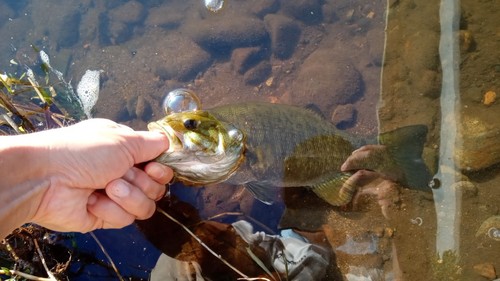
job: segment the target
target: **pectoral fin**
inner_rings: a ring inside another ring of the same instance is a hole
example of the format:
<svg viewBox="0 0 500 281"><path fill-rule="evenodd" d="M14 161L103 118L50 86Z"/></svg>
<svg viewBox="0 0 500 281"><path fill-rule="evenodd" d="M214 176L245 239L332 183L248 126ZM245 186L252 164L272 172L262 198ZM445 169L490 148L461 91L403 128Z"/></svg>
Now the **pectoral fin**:
<svg viewBox="0 0 500 281"><path fill-rule="evenodd" d="M265 183L257 182L250 182L245 184L246 189L257 199L262 202L268 205L272 205L274 201L275 195L277 189L275 187Z"/></svg>
<svg viewBox="0 0 500 281"><path fill-rule="evenodd" d="M347 173L338 173L335 177L330 180L326 181L322 183L311 187L311 190L319 197L328 203L334 206L342 206L348 204L351 200L353 196L356 191L356 185L355 185L349 181L351 174Z"/></svg>

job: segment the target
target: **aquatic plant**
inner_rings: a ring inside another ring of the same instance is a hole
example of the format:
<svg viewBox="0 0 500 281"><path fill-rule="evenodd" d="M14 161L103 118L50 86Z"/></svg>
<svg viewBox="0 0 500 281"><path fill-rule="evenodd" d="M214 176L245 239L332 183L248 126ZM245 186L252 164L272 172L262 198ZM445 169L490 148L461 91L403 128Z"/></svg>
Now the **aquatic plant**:
<svg viewBox="0 0 500 281"><path fill-rule="evenodd" d="M463 269L459 264L459 256L453 251L450 250L443 252L441 258L439 255L431 262L431 266L434 278L433 280L438 280L442 281L447 280L462 280L461 277Z"/></svg>

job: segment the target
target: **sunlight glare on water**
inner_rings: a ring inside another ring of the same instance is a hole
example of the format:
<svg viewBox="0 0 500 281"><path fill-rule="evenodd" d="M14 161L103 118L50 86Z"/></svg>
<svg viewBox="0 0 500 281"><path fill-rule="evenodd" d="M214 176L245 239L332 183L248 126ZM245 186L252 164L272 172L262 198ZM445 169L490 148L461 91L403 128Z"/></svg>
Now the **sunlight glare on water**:
<svg viewBox="0 0 500 281"><path fill-rule="evenodd" d="M459 4L457 0L442 0L440 8L441 38L439 47L443 76L440 102L441 106L441 146L439 161L439 169L436 176L441 182L441 188L437 189L433 189L434 194L437 218L437 237L436 245L438 254L442 256L445 251L450 250L458 255L459 250L460 224L460 209L461 197L459 191L452 186L458 181L456 173L452 172L447 172L445 168L452 168L456 166L454 159L455 152L459 139L457 135L457 126L459 123L459 115L456 113L460 105L458 73L459 51L457 33L460 14L459 11Z"/></svg>

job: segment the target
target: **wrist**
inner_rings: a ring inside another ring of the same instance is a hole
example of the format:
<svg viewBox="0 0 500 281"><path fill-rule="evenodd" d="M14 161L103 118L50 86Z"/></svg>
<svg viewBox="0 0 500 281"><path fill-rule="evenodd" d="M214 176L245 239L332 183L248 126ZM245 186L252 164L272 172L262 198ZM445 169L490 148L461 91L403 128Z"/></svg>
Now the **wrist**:
<svg viewBox="0 0 500 281"><path fill-rule="evenodd" d="M0 221L2 221L0 228L0 234L2 237L6 235L16 228L25 223L30 222L37 211L44 194L50 185L50 181L46 174L46 165L43 165L47 158L44 147L37 142L37 138L33 135L19 135L15 136L0 136Z"/></svg>

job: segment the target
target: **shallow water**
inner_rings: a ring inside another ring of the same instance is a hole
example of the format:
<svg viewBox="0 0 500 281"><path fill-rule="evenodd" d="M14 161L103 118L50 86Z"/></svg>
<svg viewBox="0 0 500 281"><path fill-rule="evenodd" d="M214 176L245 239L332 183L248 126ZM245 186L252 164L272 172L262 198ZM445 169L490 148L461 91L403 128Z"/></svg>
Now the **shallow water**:
<svg viewBox="0 0 500 281"><path fill-rule="evenodd" d="M220 10L213 12L205 7L205 2L216 6L222 1L90 1L25 1L3 0L0 6L0 71L20 75L28 65L41 77L40 61L31 44L48 53L51 64L75 87L86 70L101 70L100 95L92 115L116 120L137 129L145 129L146 123L162 116L161 102L165 93L179 87L190 88L198 94L204 107L254 100L303 106L315 104L329 122L358 140L373 139L378 133L413 124L425 124L429 130L424 150L425 161L435 175L434 188L428 192L397 187L398 193L379 193L379 199L391 198L384 217L376 196L364 196L348 208L331 208L304 190L278 194L276 204L269 206L257 201L244 189L223 184L196 189L177 184L171 187L172 194L188 204L162 202L167 211L188 213L186 222L211 220L228 224L241 219L250 220L256 230L278 235L278 224L301 230L300 234L331 253L320 280L395 280L480 280L494 280L500 268L499 220L490 220L500 215L500 121L500 104L488 92L498 92L500 67L498 19L500 15L495 1L387 1L332 1L226 0ZM147 279L160 253L134 226L123 230L98 231L97 235L123 275L139 279ZM139 224L150 240L164 252L172 255L176 253L169 245L185 246L182 231L164 216L156 215L153 221ZM222 280L230 280L236 275L223 265L207 268L213 257L196 258L183 251L184 259L198 259L203 271ZM82 271L72 273L71 279L116 279L115 274L98 265L87 265ZM228 232L204 233L210 227L220 230L222 225L192 227L208 238L222 251L235 246L221 238ZM108 263L89 235L75 235L76 247ZM262 269L242 264L240 269L260 274ZM289 205L288 198L303 198L301 204ZM481 228L484 221L491 224Z"/></svg>

